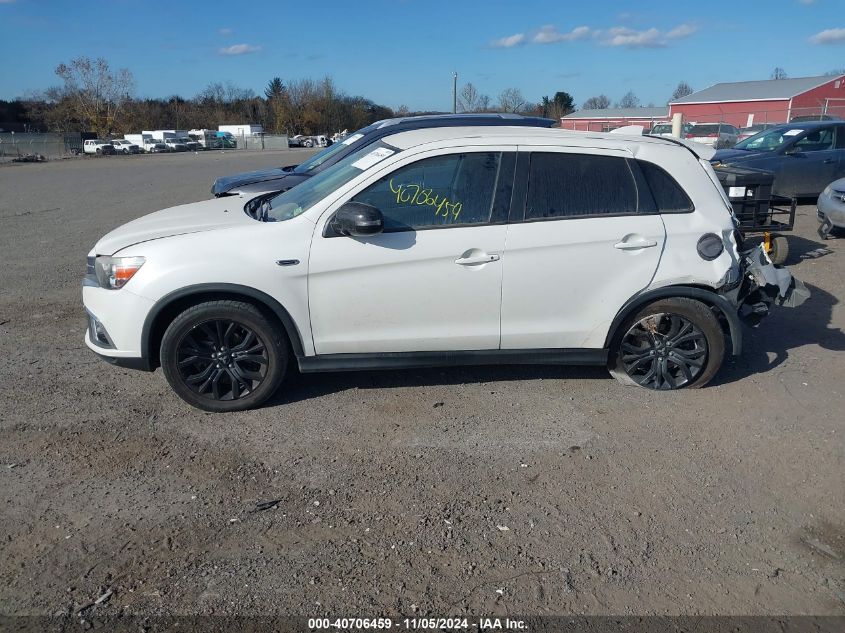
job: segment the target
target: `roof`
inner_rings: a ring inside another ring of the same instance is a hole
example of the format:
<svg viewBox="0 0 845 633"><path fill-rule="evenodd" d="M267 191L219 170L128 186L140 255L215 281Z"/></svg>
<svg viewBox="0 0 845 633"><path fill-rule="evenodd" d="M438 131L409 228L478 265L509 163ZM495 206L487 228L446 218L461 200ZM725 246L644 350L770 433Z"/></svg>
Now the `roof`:
<svg viewBox="0 0 845 633"><path fill-rule="evenodd" d="M533 116L527 116L511 113L468 113L452 114L422 115L387 119L374 123L371 127L377 129L395 125L400 125L407 128L428 127L435 125L472 125L476 124L483 125L531 125L545 127L551 127L556 121L552 119Z"/></svg>
<svg viewBox="0 0 845 633"><path fill-rule="evenodd" d="M591 109L581 110L565 115L562 119L620 119L624 118L628 119L635 118L647 119L662 118L668 117L670 108L666 107L653 107L619 108Z"/></svg>
<svg viewBox="0 0 845 633"><path fill-rule="evenodd" d="M724 83L719 83L671 102L671 104L724 102L729 101L778 100L789 99L829 82L836 80L838 76L816 76L811 77Z"/></svg>
<svg viewBox="0 0 845 633"><path fill-rule="evenodd" d="M422 145L446 142L453 144L457 141L466 146L475 145L493 145L500 144L577 146L594 148L598 147L634 151L636 147L645 145L670 147L682 145L674 139L641 135L636 136L614 133L584 132L552 128L497 126L495 127L466 127L426 128L396 132L384 138L385 142L402 150Z"/></svg>

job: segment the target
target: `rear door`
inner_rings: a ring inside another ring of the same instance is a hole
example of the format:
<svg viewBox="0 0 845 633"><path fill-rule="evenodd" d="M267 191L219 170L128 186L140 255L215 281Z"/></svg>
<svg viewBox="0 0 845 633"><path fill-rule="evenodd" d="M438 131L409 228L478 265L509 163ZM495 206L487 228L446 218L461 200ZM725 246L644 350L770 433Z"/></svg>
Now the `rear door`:
<svg viewBox="0 0 845 633"><path fill-rule="evenodd" d="M664 225L653 204L649 206L639 203L638 189L646 189L636 163L622 151L533 146L529 151L520 151L512 217L508 231L503 273L502 312L502 349L567 348L601 347L610 322L628 299L649 284L657 268L665 239Z"/></svg>

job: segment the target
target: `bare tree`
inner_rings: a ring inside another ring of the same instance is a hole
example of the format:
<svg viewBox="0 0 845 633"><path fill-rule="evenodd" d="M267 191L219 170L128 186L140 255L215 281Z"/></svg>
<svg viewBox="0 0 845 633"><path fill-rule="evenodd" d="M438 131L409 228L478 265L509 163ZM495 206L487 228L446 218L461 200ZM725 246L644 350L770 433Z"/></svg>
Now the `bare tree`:
<svg viewBox="0 0 845 633"><path fill-rule="evenodd" d="M840 68L838 69L833 69L825 73L826 76L836 76L845 75L845 68Z"/></svg>
<svg viewBox="0 0 845 633"><path fill-rule="evenodd" d="M608 97L603 94L589 98L582 104L582 109L588 110L589 109L607 109L610 105L610 101Z"/></svg>
<svg viewBox="0 0 845 633"><path fill-rule="evenodd" d="M489 98L485 95L480 94L476 87L471 83L467 83L462 88L458 95L458 107L460 112L479 112L489 105Z"/></svg>
<svg viewBox="0 0 845 633"><path fill-rule="evenodd" d="M101 136L107 135L116 127L134 88L134 77L128 69L121 69L113 72L105 59L99 58L95 60L85 57L78 57L67 64L63 63L56 67L55 72L64 82L64 92L72 104L77 119Z"/></svg>
<svg viewBox="0 0 845 633"><path fill-rule="evenodd" d="M771 80L780 80L788 78L788 76L786 72L783 68L779 67L775 67L771 74Z"/></svg>
<svg viewBox="0 0 845 633"><path fill-rule="evenodd" d="M479 98L479 112L488 112L491 108L491 99L487 94L482 94Z"/></svg>
<svg viewBox="0 0 845 633"><path fill-rule="evenodd" d="M623 108L635 108L640 106L640 101L638 97L632 92L634 91L629 91L617 102L616 107Z"/></svg>
<svg viewBox="0 0 845 633"><path fill-rule="evenodd" d="M681 98L693 93L693 89L688 83L681 80L673 92L670 101L673 101Z"/></svg>
<svg viewBox="0 0 845 633"><path fill-rule="evenodd" d="M507 88L499 95L499 106L501 111L506 112L515 113L521 111L525 104L525 100L520 90L516 88Z"/></svg>

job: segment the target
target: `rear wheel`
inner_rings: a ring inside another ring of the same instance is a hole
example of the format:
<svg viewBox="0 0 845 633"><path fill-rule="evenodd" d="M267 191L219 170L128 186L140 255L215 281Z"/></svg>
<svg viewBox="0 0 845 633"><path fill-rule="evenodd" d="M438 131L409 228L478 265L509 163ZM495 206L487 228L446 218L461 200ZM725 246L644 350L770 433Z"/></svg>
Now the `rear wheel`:
<svg viewBox="0 0 845 633"><path fill-rule="evenodd" d="M636 385L655 390L667 390L702 387L710 381L721 366L725 348L725 337L719 322L711 310L701 302L685 298L671 298L654 302L638 312L623 325L612 349L608 367L612 375L625 384Z"/></svg>
<svg viewBox="0 0 845 633"><path fill-rule="evenodd" d="M161 364L164 374L174 391L189 404L208 411L221 412L244 410L258 406L273 394L282 382L287 368L288 350L286 339L279 326L273 323L254 306L243 302L225 300L206 302L189 308L176 317L167 329L162 340L160 352Z"/></svg>

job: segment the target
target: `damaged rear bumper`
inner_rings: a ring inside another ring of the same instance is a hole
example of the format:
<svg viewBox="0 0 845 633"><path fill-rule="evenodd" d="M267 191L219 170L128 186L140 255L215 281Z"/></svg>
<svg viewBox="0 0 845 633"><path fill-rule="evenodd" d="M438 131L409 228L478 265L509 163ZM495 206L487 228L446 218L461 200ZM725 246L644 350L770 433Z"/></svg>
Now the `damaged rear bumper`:
<svg viewBox="0 0 845 633"><path fill-rule="evenodd" d="M773 265L762 244L739 254L739 278L732 284L721 289L720 293L736 307L741 320L752 327L756 327L764 317L768 315L772 305L788 307L798 307L810 297L810 292L803 282L793 276L787 268Z"/></svg>

